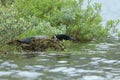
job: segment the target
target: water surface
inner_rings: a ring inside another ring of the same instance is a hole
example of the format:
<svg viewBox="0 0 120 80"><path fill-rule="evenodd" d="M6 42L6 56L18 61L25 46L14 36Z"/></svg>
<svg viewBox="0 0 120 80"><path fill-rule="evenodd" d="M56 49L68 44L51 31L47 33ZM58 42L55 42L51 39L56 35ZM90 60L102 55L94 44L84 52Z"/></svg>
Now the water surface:
<svg viewBox="0 0 120 80"><path fill-rule="evenodd" d="M25 54L18 54L12 55L12 54L4 58L1 58L0 61L0 79L3 80L120 80L120 52L119 47L120 49L120 43L95 43L91 42L93 43L79 44L75 44L71 47L75 47L69 52L66 51L65 53L60 52L48 53L36 53L27 55ZM77 52L76 50L77 47ZM74 51L75 49L75 53Z"/></svg>

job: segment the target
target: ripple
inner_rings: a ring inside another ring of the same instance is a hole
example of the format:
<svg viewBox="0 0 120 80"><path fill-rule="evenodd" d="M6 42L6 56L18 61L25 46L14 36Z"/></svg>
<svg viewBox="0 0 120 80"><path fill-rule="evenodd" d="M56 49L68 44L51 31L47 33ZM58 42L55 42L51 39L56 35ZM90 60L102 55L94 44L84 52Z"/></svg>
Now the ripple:
<svg viewBox="0 0 120 80"><path fill-rule="evenodd" d="M37 71L47 68L45 66L39 65L29 66L31 65L26 65L23 69L35 71Z"/></svg>
<svg viewBox="0 0 120 80"><path fill-rule="evenodd" d="M100 74L104 72L101 70L88 70L82 69L78 69L77 72L80 73L99 73Z"/></svg>
<svg viewBox="0 0 120 80"><path fill-rule="evenodd" d="M9 61L4 61L6 62L1 63L1 67L5 67L14 68L18 68L18 65L10 63Z"/></svg>
<svg viewBox="0 0 120 80"><path fill-rule="evenodd" d="M101 43L97 45L96 44L96 49L99 50L109 50L110 47L111 46L105 43Z"/></svg>
<svg viewBox="0 0 120 80"><path fill-rule="evenodd" d="M59 64L63 64L68 63L68 61L58 61Z"/></svg>
<svg viewBox="0 0 120 80"><path fill-rule="evenodd" d="M11 76L9 75L13 73L14 72L7 71L0 71L0 75L1 77L4 76Z"/></svg>
<svg viewBox="0 0 120 80"><path fill-rule="evenodd" d="M91 58L91 60L96 60L94 61L99 60L102 58L98 57L93 57L95 58Z"/></svg>
<svg viewBox="0 0 120 80"><path fill-rule="evenodd" d="M25 78L29 80L37 79L39 76L44 75L41 73L29 71L17 71L16 74L12 75L13 78Z"/></svg>
<svg viewBox="0 0 120 80"><path fill-rule="evenodd" d="M60 67L53 69L49 70L49 72L59 72L67 69L67 67Z"/></svg>
<svg viewBox="0 0 120 80"><path fill-rule="evenodd" d="M46 61L49 61L49 59L39 59L36 61L44 61L42 62Z"/></svg>
<svg viewBox="0 0 120 80"><path fill-rule="evenodd" d="M104 60L103 63L112 64L118 61L116 60Z"/></svg>
<svg viewBox="0 0 120 80"><path fill-rule="evenodd" d="M54 69L49 70L49 72L60 72L69 73L70 75L71 72L75 72L77 70L75 68L71 68L63 67L59 67Z"/></svg>
<svg viewBox="0 0 120 80"><path fill-rule="evenodd" d="M106 80L104 77L98 76L83 76L83 80Z"/></svg>

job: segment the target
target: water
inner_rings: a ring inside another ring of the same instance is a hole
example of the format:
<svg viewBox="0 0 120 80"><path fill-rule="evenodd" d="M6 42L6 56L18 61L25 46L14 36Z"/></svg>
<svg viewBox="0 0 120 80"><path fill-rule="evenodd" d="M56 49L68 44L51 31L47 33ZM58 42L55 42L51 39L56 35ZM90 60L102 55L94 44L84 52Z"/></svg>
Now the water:
<svg viewBox="0 0 120 80"><path fill-rule="evenodd" d="M71 50L73 51L63 53L62 52L50 53L39 53L41 52L35 53L29 53L29 55L23 54L19 54L11 55L13 54L8 54L8 56L0 59L0 80L120 80L120 52L119 47L120 49L120 43L99 43L89 42L91 43L81 44L75 44L71 47L75 47ZM75 49L75 48L77 48L77 52ZM75 50L75 53L74 51Z"/></svg>
<svg viewBox="0 0 120 80"><path fill-rule="evenodd" d="M19 54L11 55L13 54L8 54L8 56L4 56L0 58L0 80L120 80L120 41L116 41L112 40L114 41L109 41L109 43L105 42L97 43L92 42L84 44L75 44L71 45L72 49L69 49L69 52L66 51L65 53L60 52L48 53L36 53L27 55L25 55L29 53L23 54ZM120 9L119 4L119 0L92 0L95 1L100 2L103 4L102 11L103 20L106 21L110 19L116 19L120 18L119 13L120 13L119 10Z"/></svg>

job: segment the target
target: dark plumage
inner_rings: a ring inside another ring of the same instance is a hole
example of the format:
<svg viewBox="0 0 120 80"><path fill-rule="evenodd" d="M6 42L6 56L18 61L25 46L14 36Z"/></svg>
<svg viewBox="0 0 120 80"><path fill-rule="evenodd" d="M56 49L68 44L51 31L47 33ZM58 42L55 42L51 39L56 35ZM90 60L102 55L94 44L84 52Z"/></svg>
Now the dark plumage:
<svg viewBox="0 0 120 80"><path fill-rule="evenodd" d="M33 39L47 39L49 37L47 36L31 36L33 37L24 38L26 39L17 40L18 42L23 43L30 44L31 43Z"/></svg>
<svg viewBox="0 0 120 80"><path fill-rule="evenodd" d="M54 36L53 35L52 39L56 39L61 41L64 40L68 40L75 41L75 38L69 36L65 34L59 34Z"/></svg>
<svg viewBox="0 0 120 80"><path fill-rule="evenodd" d="M11 44L22 44L20 43L27 44L31 44L33 40L44 39L51 39L47 36L43 36L39 35L41 36L36 36L28 37L23 39L11 41L12 42L8 42L9 46ZM58 34L54 36L53 35L52 39L61 40L59 41L68 40L75 41L75 38L69 36L65 34Z"/></svg>

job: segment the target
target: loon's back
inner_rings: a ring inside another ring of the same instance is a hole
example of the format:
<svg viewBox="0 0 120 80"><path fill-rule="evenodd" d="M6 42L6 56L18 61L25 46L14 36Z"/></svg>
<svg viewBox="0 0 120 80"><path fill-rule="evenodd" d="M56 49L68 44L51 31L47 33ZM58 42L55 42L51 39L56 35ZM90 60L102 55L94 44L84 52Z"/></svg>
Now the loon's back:
<svg viewBox="0 0 120 80"><path fill-rule="evenodd" d="M33 39L45 39L49 37L47 36L31 36L33 37L24 38L26 39L17 40L18 42L23 43L30 44L31 43Z"/></svg>

